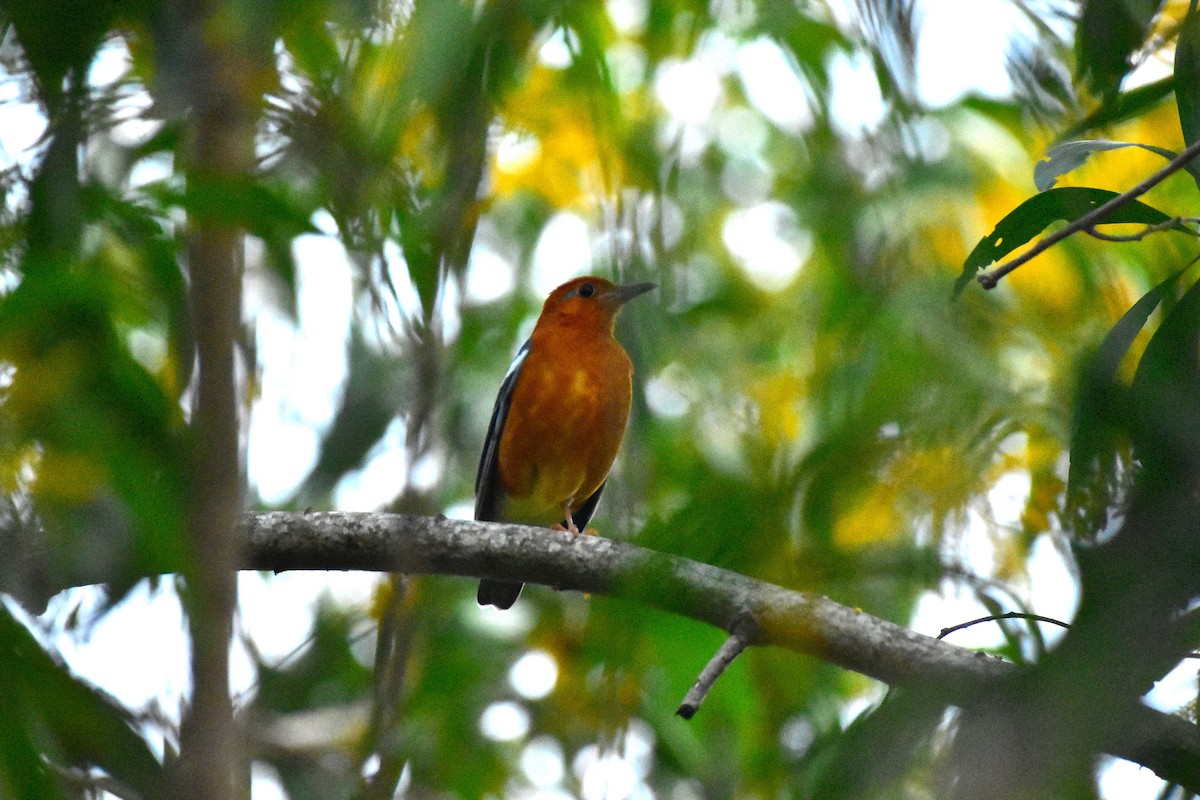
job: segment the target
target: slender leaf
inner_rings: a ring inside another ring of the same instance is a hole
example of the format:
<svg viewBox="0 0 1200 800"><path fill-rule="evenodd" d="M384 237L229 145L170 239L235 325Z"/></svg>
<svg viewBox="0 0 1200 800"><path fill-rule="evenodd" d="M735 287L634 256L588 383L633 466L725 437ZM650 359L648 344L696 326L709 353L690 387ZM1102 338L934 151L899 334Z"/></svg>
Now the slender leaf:
<svg viewBox="0 0 1200 800"><path fill-rule="evenodd" d="M1180 31L1176 47L1174 71L1176 100L1182 133L1186 146L1200 139L1200 13L1197 9L1197 1L1193 0ZM1200 169L1193 165L1192 169Z"/></svg>
<svg viewBox="0 0 1200 800"><path fill-rule="evenodd" d="M7 675L0 683L10 692L5 699L9 714L16 714L20 719L19 725L38 738L38 747L66 761L57 766L83 768L97 766L144 798L160 797L163 786L163 768L142 738L133 729L134 722L130 714L114 700L72 675L66 667L48 654L29 631L0 602L0 660Z"/></svg>
<svg viewBox="0 0 1200 800"><path fill-rule="evenodd" d="M280 189L257 182L238 180L196 180L183 194L165 186L154 187L150 192L163 202L181 206L195 217L241 226L262 240L270 257L272 265L288 290L288 296L295 296L295 269L291 249L292 239L304 233L320 233L310 220L312 210Z"/></svg>
<svg viewBox="0 0 1200 800"><path fill-rule="evenodd" d="M977 271L1002 258L1028 242L1055 221L1072 221L1083 216L1117 196L1116 192L1086 187L1060 187L1041 192L1025 201L1003 218L989 235L980 240L965 260L963 272L956 282L955 293L961 292ZM1170 216L1138 200L1134 200L1116 209L1103 220L1103 224L1132 223L1155 225L1170 221Z"/></svg>
<svg viewBox="0 0 1200 800"><path fill-rule="evenodd" d="M1177 154L1171 150L1147 144L1106 140L1080 140L1059 144L1047 151L1046 158L1035 165L1034 172L1034 182L1039 191L1045 191L1053 187L1059 177L1079 167L1094 153L1130 147L1137 147L1159 155L1168 160L1173 160ZM1200 180L1200 168L1192 167L1188 169L1199 182Z"/></svg>
<svg viewBox="0 0 1200 800"><path fill-rule="evenodd" d="M1154 18L1162 4L1162 0L1088 0L1083 7L1076 30L1076 49L1079 75L1097 95L1108 96L1115 94L1121 82L1132 66L1131 58L1144 42Z"/></svg>
<svg viewBox="0 0 1200 800"><path fill-rule="evenodd" d="M38 83L41 100L52 109L57 109L64 97L63 86L69 72L80 76L90 62L112 22L118 3L78 3L71 0L6 0L1 11L14 28L21 45L24 57L28 62Z"/></svg>
<svg viewBox="0 0 1200 800"><path fill-rule="evenodd" d="M1200 282L1188 290L1166 317L1148 344L1129 391L1129 415L1133 440L1139 460L1145 469L1153 465L1172 470L1174 465L1194 459L1200 451L1200 374L1196 371L1200 350Z"/></svg>
<svg viewBox="0 0 1200 800"><path fill-rule="evenodd" d="M1103 104L1092 111L1076 124L1069 127L1060 135L1064 139L1073 139L1093 130L1110 126L1146 113L1169 96L1174 88L1174 77L1166 77L1150 83L1125 91L1105 100Z"/></svg>
<svg viewBox="0 0 1200 800"><path fill-rule="evenodd" d="M861 713L837 738L818 745L806 760L812 773L810 791L804 795L826 799L901 796L897 784L928 745L931 736L944 714L945 706L930 698L901 691L891 691L876 708Z"/></svg>
<svg viewBox="0 0 1200 800"><path fill-rule="evenodd" d="M1117 489L1116 461L1117 449L1127 421L1124 413L1125 392L1116 379L1120 364L1151 315L1174 285L1180 275L1174 275L1154 287L1135 303L1108 332L1096 351L1086 363L1081 377L1070 447L1070 461L1066 501L1066 519L1078 538L1091 538L1106 524L1106 511L1116 499L1112 496Z"/></svg>

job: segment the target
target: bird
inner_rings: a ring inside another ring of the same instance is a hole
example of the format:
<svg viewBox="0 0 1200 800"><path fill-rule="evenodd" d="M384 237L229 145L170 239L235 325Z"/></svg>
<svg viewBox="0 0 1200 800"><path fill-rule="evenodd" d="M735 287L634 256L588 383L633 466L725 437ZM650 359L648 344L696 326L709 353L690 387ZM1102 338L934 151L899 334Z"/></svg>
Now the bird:
<svg viewBox="0 0 1200 800"><path fill-rule="evenodd" d="M616 317L626 302L657 287L652 282L618 285L597 276L582 276L566 282L549 293L531 335L517 353L501 384L487 432L475 480L475 520L553 527L579 533L593 516L623 437L631 407L633 370L629 355L613 335ZM518 600L523 583L483 578L478 587L477 603L507 610Z"/></svg>

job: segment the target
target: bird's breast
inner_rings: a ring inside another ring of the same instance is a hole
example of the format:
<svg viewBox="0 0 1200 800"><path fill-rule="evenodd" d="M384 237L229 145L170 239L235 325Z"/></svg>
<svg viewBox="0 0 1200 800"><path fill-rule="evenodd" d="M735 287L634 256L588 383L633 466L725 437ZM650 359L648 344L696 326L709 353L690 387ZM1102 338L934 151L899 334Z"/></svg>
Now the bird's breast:
<svg viewBox="0 0 1200 800"><path fill-rule="evenodd" d="M514 389L511 407L500 442L499 476L508 498L505 517L513 521L548 525L562 519L563 504L571 498L574 508L582 504L604 481L618 452L631 405L631 366L625 351L609 336L604 344L587 346L568 337L539 342L535 338Z"/></svg>

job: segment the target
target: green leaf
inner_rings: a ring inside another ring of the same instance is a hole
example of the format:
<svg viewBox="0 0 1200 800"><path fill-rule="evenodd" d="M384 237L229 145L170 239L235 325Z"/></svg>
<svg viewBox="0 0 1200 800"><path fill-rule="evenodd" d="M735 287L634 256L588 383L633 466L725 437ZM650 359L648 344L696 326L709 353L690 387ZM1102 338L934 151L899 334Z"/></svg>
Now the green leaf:
<svg viewBox="0 0 1200 800"><path fill-rule="evenodd" d="M1145 472L1157 468L1173 473L1179 464L1192 461L1200 450L1200 373L1196 370L1200 354L1200 282L1191 287L1167 315L1147 345L1129 391L1129 418L1134 447Z"/></svg>
<svg viewBox="0 0 1200 800"><path fill-rule="evenodd" d="M1081 376L1072 429L1065 515L1077 538L1091 538L1107 523L1107 510L1116 498L1112 496L1116 490L1115 460L1125 422L1124 412L1125 392L1117 380L1117 373L1123 359L1152 314L1178 279L1178 273L1158 284L1135 303L1108 332L1095 352L1086 362Z"/></svg>
<svg viewBox="0 0 1200 800"><path fill-rule="evenodd" d="M288 51L295 59L298 68L319 86L328 88L334 82L341 64L336 42L330 31L331 18L350 16L343 13L343 4L306 0L286 0L280 3L282 27L282 37ZM339 18L336 22L351 22Z"/></svg>
<svg viewBox="0 0 1200 800"><path fill-rule="evenodd" d="M1147 144L1106 140L1080 140L1062 143L1051 148L1047 151L1045 159L1036 163L1034 171L1034 182L1039 191L1045 191L1051 188L1059 177L1081 166L1092 153L1131 147L1137 147L1162 156L1170 161L1178 155L1171 150ZM1200 168L1194 167L1188 170L1200 181Z"/></svg>
<svg viewBox="0 0 1200 800"><path fill-rule="evenodd" d="M81 78L113 21L118 4L107 2L78 3L73 0L8 0L3 5L3 14L14 28L25 58L32 69L37 81L41 100L53 111L58 109L64 96L63 87L69 72Z"/></svg>
<svg viewBox="0 0 1200 800"><path fill-rule="evenodd" d="M1028 242L1055 221L1074 221L1117 196L1116 192L1086 187L1060 187L1041 192L1025 201L1001 220L992 232L978 243L965 260L963 272L957 280L954 289L955 294L960 293L977 271L997 261ZM1138 200L1133 200L1112 211L1100 224L1136 223L1155 225L1170 221L1169 216Z"/></svg>
<svg viewBox="0 0 1200 800"><path fill-rule="evenodd" d="M220 179L194 180L183 194L162 185L148 191L166 204L176 204L198 218L239 227L261 239L266 247L274 267L291 293L295 292L295 273L291 250L291 241L301 234L321 232L310 221L310 209L280 189L249 179Z"/></svg>
<svg viewBox="0 0 1200 800"><path fill-rule="evenodd" d="M905 796L899 786L915 761L920 759L944 713L945 706L933 698L899 690L891 690L876 708L866 710L837 735L821 737L805 757L803 766L808 772L809 790L804 796L835 800L846 798Z"/></svg>
<svg viewBox="0 0 1200 800"><path fill-rule="evenodd" d="M29 271L20 285L0 302L0 357L16 368L6 398L7 419L13 426L13 446L37 447L41 455L32 492L61 576L115 581L118 595L140 576L181 564L181 531L186 457L181 412L152 374L133 358L116 324L129 286L114 280L103 261L84 261L78 271ZM102 549L104 573L96 574L97 563L91 556Z"/></svg>
<svg viewBox="0 0 1200 800"><path fill-rule="evenodd" d="M1108 332L1088 365L1084 380L1087 385L1094 388L1113 385L1120 364L1138 334L1144 327L1150 315L1160 304L1173 283L1180 277L1176 274L1157 285L1136 302ZM1085 421L1077 417L1077 428Z"/></svg>
<svg viewBox="0 0 1200 800"><path fill-rule="evenodd" d="M1063 132L1062 138L1069 139L1077 137L1089 131L1110 126L1125 120L1143 115L1171 94L1174 88L1174 77L1167 77L1121 93L1106 99L1102 105L1091 112L1080 121Z"/></svg>
<svg viewBox="0 0 1200 800"><path fill-rule="evenodd" d="M100 767L114 779L145 798L161 797L164 786L164 770L144 740L135 732L133 716L114 700L72 675L65 666L46 652L30 632L0 602L0 661L4 666L0 680L8 710L0 729L23 731L37 750L62 767ZM16 796L55 797L59 793L47 790L45 778L38 780L30 771L41 771L42 764L35 762L24 766L26 774L16 785L43 784L36 794ZM0 765L9 775L0 774L0 789L14 780L12 760L6 759Z"/></svg>
<svg viewBox="0 0 1200 800"><path fill-rule="evenodd" d="M84 127L78 103L71 103L56 121L50 141L33 180L29 184L30 204L27 219L28 243L26 269L34 265L44 265L48 268L61 266L71 260L80 240L83 222L80 204L79 153L84 134Z"/></svg>
<svg viewBox="0 0 1200 800"><path fill-rule="evenodd" d="M1200 139L1200 13L1197 9L1197 1L1193 0L1179 33L1175 54L1174 81L1177 107L1185 145L1189 145ZM1193 169L1200 170L1193 162Z"/></svg>
<svg viewBox="0 0 1200 800"><path fill-rule="evenodd" d="M1122 80L1131 68L1131 56L1143 45L1154 17L1162 4L1162 0L1088 0L1083 7L1076 30L1076 51L1079 75L1096 94L1108 97L1115 94Z"/></svg>

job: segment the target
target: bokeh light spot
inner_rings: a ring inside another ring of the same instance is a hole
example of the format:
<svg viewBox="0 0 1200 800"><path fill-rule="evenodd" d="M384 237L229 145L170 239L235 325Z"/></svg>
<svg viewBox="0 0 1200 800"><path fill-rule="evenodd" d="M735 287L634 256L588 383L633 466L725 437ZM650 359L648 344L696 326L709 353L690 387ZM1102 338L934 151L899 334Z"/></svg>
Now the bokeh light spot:
<svg viewBox="0 0 1200 800"><path fill-rule="evenodd" d="M480 730L485 737L494 741L515 741L521 739L528 733L531 722L528 710L513 701L503 701L491 704L482 713L479 724Z"/></svg>
<svg viewBox="0 0 1200 800"><path fill-rule="evenodd" d="M540 699L545 697L554 689L558 675L558 665L554 658L548 653L542 650L532 650L521 657L509 671L509 681L517 693L528 699Z"/></svg>

